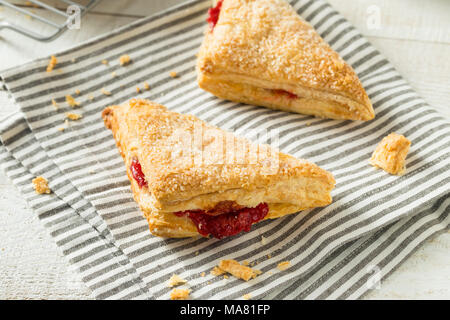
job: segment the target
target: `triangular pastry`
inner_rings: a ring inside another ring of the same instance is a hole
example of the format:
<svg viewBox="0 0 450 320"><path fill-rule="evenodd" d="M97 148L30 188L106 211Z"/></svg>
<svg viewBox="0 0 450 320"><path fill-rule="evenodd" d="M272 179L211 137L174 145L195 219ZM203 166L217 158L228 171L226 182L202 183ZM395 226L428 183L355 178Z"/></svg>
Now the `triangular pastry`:
<svg viewBox="0 0 450 320"><path fill-rule="evenodd" d="M223 99L333 119L370 120L374 118L374 111L366 93L353 69L322 39L312 26L303 20L288 3L283 0L219 0L214 8L209 9L208 25L197 62L198 83L200 87Z"/></svg>
<svg viewBox="0 0 450 320"><path fill-rule="evenodd" d="M332 175L316 165L279 152L266 145L258 145L208 124L193 116L168 111L165 107L149 101L134 99L124 105L107 107L102 114L106 127L112 130L122 157L123 156L134 196L149 223L151 233L158 236L169 237L213 236L217 238L221 238L249 230L253 224L264 219L279 217L306 209L328 205L332 200L330 192L334 187L335 181Z"/></svg>

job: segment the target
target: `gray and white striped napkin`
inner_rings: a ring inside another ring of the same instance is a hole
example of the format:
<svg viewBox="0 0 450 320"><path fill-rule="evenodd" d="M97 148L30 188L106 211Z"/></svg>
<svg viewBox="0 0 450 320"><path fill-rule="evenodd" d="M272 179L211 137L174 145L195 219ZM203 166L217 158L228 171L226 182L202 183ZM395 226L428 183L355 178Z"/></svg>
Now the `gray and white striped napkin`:
<svg viewBox="0 0 450 320"><path fill-rule="evenodd" d="M187 279L193 299L239 299L249 292L253 299L356 299L378 284L377 280L387 276L426 239L450 226L450 124L415 93L388 61L337 12L324 1L293 0L292 5L357 72L374 105L377 119L367 123L322 119L220 100L198 88L195 79L195 55L201 43L209 0L193 0L58 54L58 70L46 74L47 57L1 73L2 79L21 111L3 120L0 125L1 161L8 177L19 187L66 257L79 271L94 297L101 299L167 299L170 291L166 283L173 273ZM156 101L177 112L193 114L213 124L245 135L246 129L267 130L278 128L280 149L297 157L307 159L332 172L337 181L331 205L255 225L251 232L226 239L163 239L149 235L147 223L133 200L123 163L110 132L104 128L100 113L108 105L121 103L136 96ZM390 175L367 164L377 143L392 131L403 134L413 142L407 160L407 173L400 177ZM264 273L249 282L213 276L208 272L224 258L253 262ZM54 193L36 196L30 181L39 174L47 178ZM83 117L61 132L66 111L81 113ZM66 94L72 94L81 106L74 110L65 103ZM118 60L123 53L131 56L132 64L122 68ZM279 271L276 266L287 259L292 265L287 271ZM136 86L142 87L146 81L152 88L136 94ZM111 91L111 96L101 93L102 88ZM179 73L175 79L168 74L172 71ZM59 104L58 110L52 105L52 98Z"/></svg>

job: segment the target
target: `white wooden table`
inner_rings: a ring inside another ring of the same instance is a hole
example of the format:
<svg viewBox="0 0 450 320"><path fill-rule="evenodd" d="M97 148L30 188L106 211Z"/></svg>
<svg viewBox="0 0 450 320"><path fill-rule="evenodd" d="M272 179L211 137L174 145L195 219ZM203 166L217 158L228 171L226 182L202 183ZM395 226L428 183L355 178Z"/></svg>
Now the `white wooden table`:
<svg viewBox="0 0 450 320"><path fill-rule="evenodd" d="M450 0L328 0L373 42L375 46L396 66L399 71L428 102L450 118ZM0 172L0 299L90 299L89 291L79 279L77 274L65 260L52 240L14 186ZM175 0L104 0L81 21L81 30L70 30L51 43L39 43L7 31L0 33L0 70L24 63L30 60L56 52L160 10L179 2ZM397 271L381 284L381 288L366 295L366 299L450 299L450 233L444 233L430 240L407 260ZM0 9L0 19L7 18L27 26L36 23L23 15ZM0 118L15 110L6 107L6 95L0 91Z"/></svg>

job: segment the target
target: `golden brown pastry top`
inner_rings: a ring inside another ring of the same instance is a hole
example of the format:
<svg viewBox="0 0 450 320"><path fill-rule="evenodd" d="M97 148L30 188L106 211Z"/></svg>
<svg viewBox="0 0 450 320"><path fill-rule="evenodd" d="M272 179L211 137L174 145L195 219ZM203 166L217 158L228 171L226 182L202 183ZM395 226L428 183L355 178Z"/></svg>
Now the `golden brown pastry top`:
<svg viewBox="0 0 450 320"><path fill-rule="evenodd" d="M203 72L218 72L222 69L233 72L267 80L301 85L315 89L326 90L341 94L371 107L371 105L366 93L353 69L329 46L309 24L302 19L285 0L224 0L218 21L214 29L208 27L198 61L198 68Z"/></svg>
<svg viewBox="0 0 450 320"><path fill-rule="evenodd" d="M120 151L128 166L134 156L138 158L148 183L148 190L157 201L179 201L192 198L198 195L240 188L251 191L253 189L299 176L307 175L322 180L332 188L335 182L331 174L316 165L273 150L269 147L256 145L243 138L237 138L232 134L210 125L191 115L184 115L167 110L164 106L145 100L132 99L129 103L119 106L112 106L105 109L102 114L106 126L113 131ZM223 144L216 142L225 137L234 137L235 143L240 145L243 157L236 161L231 161L221 158L223 154ZM203 133L199 140L191 138L200 127ZM274 159L279 162L274 164Z"/></svg>

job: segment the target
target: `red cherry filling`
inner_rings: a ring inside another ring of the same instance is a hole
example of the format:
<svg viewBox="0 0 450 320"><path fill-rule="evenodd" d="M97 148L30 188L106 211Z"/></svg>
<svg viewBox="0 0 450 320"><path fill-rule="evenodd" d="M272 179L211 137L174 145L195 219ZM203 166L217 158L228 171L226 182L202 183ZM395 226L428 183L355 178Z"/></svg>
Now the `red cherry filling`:
<svg viewBox="0 0 450 320"><path fill-rule="evenodd" d="M269 208L267 203L262 203L254 208L244 208L230 212L217 215L210 215L201 210L178 212L173 213L178 216L186 215L193 221L196 226L198 231L201 235L206 236L210 234L214 237L220 239L237 234L243 231L250 232L251 225L263 219L267 215Z"/></svg>
<svg viewBox="0 0 450 320"><path fill-rule="evenodd" d="M212 31L217 23L220 13L223 1L224 0L219 0L216 5L215 7L209 9L208 12L208 16L207 21L209 24L211 28Z"/></svg>
<svg viewBox="0 0 450 320"><path fill-rule="evenodd" d="M140 188L149 186L148 185L143 172L141 166L137 158L133 158L130 167L130 169L133 177L138 184Z"/></svg>
<svg viewBox="0 0 450 320"><path fill-rule="evenodd" d="M289 98L290 99L297 99L298 97L297 95L288 91L280 89L273 89L275 90L271 90L276 94L283 95Z"/></svg>

